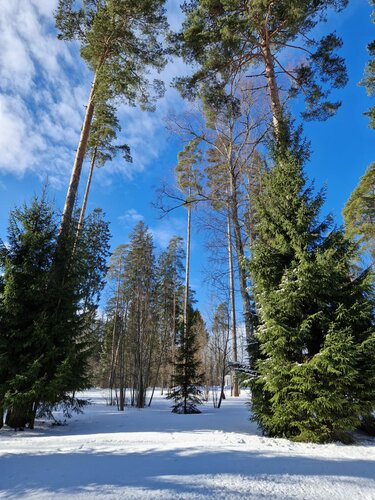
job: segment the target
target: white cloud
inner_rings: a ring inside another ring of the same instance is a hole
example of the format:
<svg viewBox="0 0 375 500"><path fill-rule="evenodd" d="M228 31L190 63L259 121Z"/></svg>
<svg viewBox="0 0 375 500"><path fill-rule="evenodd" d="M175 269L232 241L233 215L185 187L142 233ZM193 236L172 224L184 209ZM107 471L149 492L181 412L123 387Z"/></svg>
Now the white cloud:
<svg viewBox="0 0 375 500"><path fill-rule="evenodd" d="M127 210L124 214L118 217L119 221L126 227L131 227L135 225L138 222L144 219L143 215L138 212L137 211L137 210L132 208L132 209Z"/></svg>
<svg viewBox="0 0 375 500"><path fill-rule="evenodd" d="M84 111L82 97L84 92L88 95L90 82L81 62L73 59L74 48L57 40L53 27L53 10L57 5L56 1L24 0L15 0L2 5L0 15L0 65L1 69L0 84L0 128L2 132L0 139L0 171L22 176L28 171L34 171L42 180L48 175L51 185L60 186L66 183L76 147ZM72 72L73 67L76 75L85 76L77 83L72 82L68 70Z"/></svg>
<svg viewBox="0 0 375 500"><path fill-rule="evenodd" d="M178 236L185 237L186 229L186 220L175 217L170 217L163 219L161 219L159 223L149 228L153 236L154 243L162 249L166 248L173 237Z"/></svg>
<svg viewBox="0 0 375 500"><path fill-rule="evenodd" d="M54 186L66 186L78 141L91 81L90 73L81 59L76 45L57 40L54 25L53 12L57 5L57 0L13 0L2 5L0 12L0 103L0 128L3 132L0 138L0 171L22 176L27 172L33 172L43 180L47 175ZM158 160L166 149L169 134L164 127L164 119L171 109L180 109L184 105L176 90L169 87L171 79L187 69L180 60L170 61L161 75L151 74L151 78L156 77L164 79L167 89L165 96L158 101L155 113L147 113L123 104L119 110L122 131L118 141L128 143L132 150L133 164L127 164L119 159L105 166L105 173L96 175L93 182L111 183L112 174L120 174L129 179L148 168ZM170 0L167 6L172 29L178 29L183 18L177 2Z"/></svg>

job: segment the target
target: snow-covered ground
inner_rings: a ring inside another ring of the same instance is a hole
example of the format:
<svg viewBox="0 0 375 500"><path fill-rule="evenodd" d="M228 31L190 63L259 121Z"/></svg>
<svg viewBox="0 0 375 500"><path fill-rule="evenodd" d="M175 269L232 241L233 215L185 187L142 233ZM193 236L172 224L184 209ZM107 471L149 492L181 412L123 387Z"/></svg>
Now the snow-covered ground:
<svg viewBox="0 0 375 500"><path fill-rule="evenodd" d="M207 404L200 415L178 415L170 413L170 402L157 395L151 407L142 410L128 409L121 413L106 404L106 391L95 390L85 394L94 402L82 415L74 416L66 426L53 427L48 423L38 422L34 431L16 432L6 429L0 430L0 498L73 498L201 499L205 498L288 499L375 499L375 440L361 438L356 445L347 446L338 444L320 445L294 443L281 439L263 438L249 419L246 393L239 398L226 398L220 411Z"/></svg>

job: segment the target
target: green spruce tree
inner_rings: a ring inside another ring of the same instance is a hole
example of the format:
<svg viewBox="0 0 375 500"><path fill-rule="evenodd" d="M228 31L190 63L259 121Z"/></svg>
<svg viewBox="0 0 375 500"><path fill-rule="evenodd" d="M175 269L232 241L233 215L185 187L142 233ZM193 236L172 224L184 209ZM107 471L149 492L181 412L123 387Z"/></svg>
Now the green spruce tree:
<svg viewBox="0 0 375 500"><path fill-rule="evenodd" d="M194 310L189 303L188 320L187 328L185 329L184 321L180 323L178 338L178 348L175 365L174 386L167 398L175 400L172 409L172 413L185 414L192 414L201 413L197 406L202 404L202 393L201 386L203 383L203 377L199 370L201 365L200 361L197 357L197 344L196 331L193 325L200 320L200 314L198 310Z"/></svg>
<svg viewBox="0 0 375 500"><path fill-rule="evenodd" d="M257 374L252 380L252 404L253 418L267 435L285 437L297 440L322 442L339 439L348 440L348 433L360 424L361 418L369 415L375 407L374 372L375 337L372 314L371 277L367 271L357 276L352 274L351 263L357 252L355 243L346 238L341 230L331 228L330 217L319 221L319 212L324 199L323 193L314 194L313 188L307 186L301 156L283 141L273 150L274 165L270 172L265 174L256 207L256 235L250 267L259 321L257 332L259 351L255 366Z"/></svg>
<svg viewBox="0 0 375 500"><path fill-rule="evenodd" d="M53 349L53 342L47 331L41 330L35 325L39 325L44 315L47 289L52 256L55 245L56 227L53 210L43 195L40 201L35 197L29 207L25 205L12 211L10 215L7 239L8 245L2 244L1 259L1 267L4 273L3 279L4 283L0 306L0 407L7 408L7 424L15 428L23 428L27 424L32 428L34 421L38 402L42 397L46 381L44 357L46 352Z"/></svg>
<svg viewBox="0 0 375 500"><path fill-rule="evenodd" d="M0 405L7 409L6 424L15 428L32 427L37 413L50 415L56 404L63 403L67 411L72 407L78 409L80 403L72 395L75 391L89 386L88 359L90 352L90 339L87 334L89 325L93 320L98 299L102 286L108 247L108 227L100 213L94 213L83 229L83 237L74 260L66 273L64 283L56 279L54 264L58 233L54 210L43 195L39 201L36 197L29 207L25 205L11 212L8 233L8 246L2 245L1 266L4 272L4 284L0 307ZM64 247L71 256L74 237L72 232L69 242L64 239Z"/></svg>

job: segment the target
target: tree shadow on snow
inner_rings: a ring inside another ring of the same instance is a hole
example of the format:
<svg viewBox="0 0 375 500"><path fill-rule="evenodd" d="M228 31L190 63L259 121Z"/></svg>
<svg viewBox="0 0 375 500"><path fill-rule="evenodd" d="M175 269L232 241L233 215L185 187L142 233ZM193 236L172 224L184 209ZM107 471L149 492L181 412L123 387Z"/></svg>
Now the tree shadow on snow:
<svg viewBox="0 0 375 500"><path fill-rule="evenodd" d="M225 498L241 497L246 498L275 497L282 491L289 497L291 486L298 488L303 487L303 481L310 481L310 485L320 484L324 476L334 488L338 486L345 492L345 486L353 485L357 487L365 486L375 488L375 461L356 459L320 459L289 454L280 456L257 451L226 451L200 452L193 448L184 448L171 451L159 451L120 453L99 453L82 450L74 453L66 453L7 455L1 459L0 474L0 497L2 492L6 498L15 498L37 492L46 496L57 494L67 496L102 492L104 496L118 492L124 498L137 488L139 498L152 498L153 491L164 498L175 498L181 495L187 498L193 494L202 497Z"/></svg>

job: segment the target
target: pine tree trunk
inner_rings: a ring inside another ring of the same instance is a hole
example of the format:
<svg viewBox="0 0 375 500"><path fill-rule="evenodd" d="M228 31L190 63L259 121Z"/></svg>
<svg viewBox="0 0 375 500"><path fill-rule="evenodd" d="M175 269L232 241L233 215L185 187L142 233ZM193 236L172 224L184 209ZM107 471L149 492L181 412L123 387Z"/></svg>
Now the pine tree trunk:
<svg viewBox="0 0 375 500"><path fill-rule="evenodd" d="M280 130L280 126L282 119L282 109L280 101L279 92L276 79L274 67L274 63L272 53L270 48L269 33L267 30L265 30L262 41L261 46L262 55L265 63L265 72L270 96L273 121L275 132L278 137Z"/></svg>
<svg viewBox="0 0 375 500"><path fill-rule="evenodd" d="M191 228L191 205L192 204L188 203L187 208L187 230L186 253L186 259L185 282L184 312L184 324L182 344L185 352L185 343L187 338L188 332L188 316L189 294L189 285L190 263L190 250ZM186 414L187 412L187 388L185 388L184 402L183 407L183 413ZM186 368L187 370L186 361L187 363L185 356L183 360L184 368L184 378L186 383L187 377ZM191 195L191 189L189 189L189 199Z"/></svg>
<svg viewBox="0 0 375 500"><path fill-rule="evenodd" d="M33 410L33 405L31 402L30 404L24 403L26 404L14 405L9 408L8 409L5 421L6 425L17 430L18 429L24 429L27 425L31 428L34 428L35 413Z"/></svg>
<svg viewBox="0 0 375 500"><path fill-rule="evenodd" d="M119 309L120 293L120 287L121 265L121 258L120 260L117 281L116 302L114 323L112 335L111 360L110 371L109 382L109 386L112 391L114 385L115 373L116 370L115 365L116 352L117 350L115 346L115 342L117 326L118 314Z"/></svg>
<svg viewBox="0 0 375 500"><path fill-rule="evenodd" d="M231 316L232 336L232 358L234 362L238 362L237 344L236 321L235 299L234 286L233 260L232 251L231 225L230 212L230 208L228 205L227 210L227 229L228 251L229 275L230 299ZM233 396L238 398L239 394L239 390L238 379L236 373L232 371L233 387ZM220 396L219 407L221 403L221 398ZM225 359L224 362L225 365Z"/></svg>
<svg viewBox="0 0 375 500"><path fill-rule="evenodd" d="M172 322L173 326L172 337L172 367L170 375L170 382L169 389L173 388L174 383L174 379L176 374L175 372L176 350L176 278L174 275L174 288L173 303Z"/></svg>
<svg viewBox="0 0 375 500"><path fill-rule="evenodd" d="M191 228L191 205L192 204L188 203L187 210L187 230L186 253L186 259L185 280L184 303L184 337L187 333L188 321L188 316L189 294L189 284L190 262L190 250Z"/></svg>
<svg viewBox="0 0 375 500"><path fill-rule="evenodd" d="M251 310L250 296L247 290L247 281L245 269L243 263L245 257L238 212L237 188L237 184L234 170L230 160L229 168L230 184L230 203L231 213L237 258L238 265L240 292L242 301L243 311L247 341L250 342L253 337L253 318Z"/></svg>
<svg viewBox="0 0 375 500"><path fill-rule="evenodd" d="M123 329L122 327L121 333L119 349L119 389L120 393L119 402L119 411L124 411L125 402L124 393L125 386L124 379L124 368L123 337Z"/></svg>
<svg viewBox="0 0 375 500"><path fill-rule="evenodd" d="M71 220L76 199L83 163L86 152L94 109L94 98L96 89L97 77L97 71L92 84L91 90L86 109L85 117L81 131L80 138L74 162L70 181L66 198L60 229L60 234L64 234L68 227Z"/></svg>
<svg viewBox="0 0 375 500"><path fill-rule="evenodd" d="M73 253L74 254L77 243L79 239L80 233L82 229L86 210L89 192L90 190L93 172L96 160L97 154L97 147L95 147L93 153L90 165L89 173L88 177L84 196L80 213L79 221L78 222L75 240L74 246Z"/></svg>

